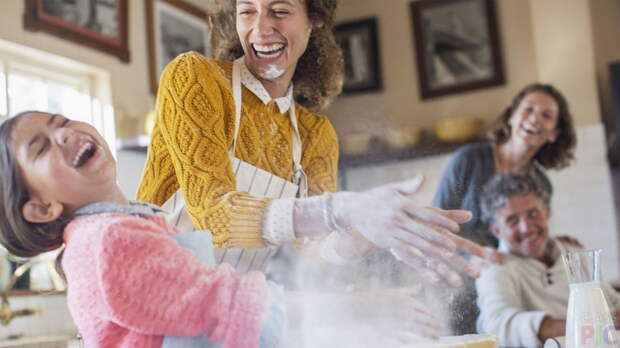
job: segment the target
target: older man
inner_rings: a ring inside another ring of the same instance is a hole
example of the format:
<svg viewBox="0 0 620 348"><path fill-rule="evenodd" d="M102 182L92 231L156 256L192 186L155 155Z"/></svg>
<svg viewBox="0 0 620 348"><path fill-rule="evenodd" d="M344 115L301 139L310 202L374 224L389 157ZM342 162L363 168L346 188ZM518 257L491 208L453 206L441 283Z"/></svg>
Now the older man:
<svg viewBox="0 0 620 348"><path fill-rule="evenodd" d="M493 265L483 271L480 278L476 280L477 300L480 312L477 322L477 330L482 333L493 333L498 336L499 346L518 347L540 347L547 338L564 335L565 327L565 319L569 295L568 282L561 259L561 253L579 249L549 236L548 219L550 215L549 192L545 191L536 178L528 174L507 174L496 177L485 186L482 196L483 217L488 221L491 231L499 239L499 251L507 254L507 262L503 265ZM608 284L603 284L603 289L612 310L620 310L620 297Z"/></svg>

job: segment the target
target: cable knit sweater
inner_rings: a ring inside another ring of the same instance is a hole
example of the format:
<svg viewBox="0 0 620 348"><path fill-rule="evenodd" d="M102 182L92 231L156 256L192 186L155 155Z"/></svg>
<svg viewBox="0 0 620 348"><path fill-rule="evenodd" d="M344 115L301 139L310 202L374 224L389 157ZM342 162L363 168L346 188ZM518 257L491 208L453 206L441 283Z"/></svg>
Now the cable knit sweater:
<svg viewBox="0 0 620 348"><path fill-rule="evenodd" d="M192 252L179 246L169 235L176 233L176 229L166 224L162 216L139 217L130 215L105 213L75 218L65 229L64 236L66 247L62 262L68 285L67 295L69 307L73 318L84 339L86 347L143 348L160 348L163 335L180 335L193 336L206 333L211 340L225 347L257 347L260 332L261 318L267 294L267 285L262 274L252 272L240 278L228 264L213 268L198 261Z"/></svg>
<svg viewBox="0 0 620 348"><path fill-rule="evenodd" d="M160 80L157 103L157 114L146 163L137 196L139 200L161 205L180 187L183 192L190 216L197 228L212 230L215 247L233 247L252 248L265 246L261 237L262 218L269 199L254 197L245 192L235 191L235 179L228 156L228 149L232 146L235 116L231 85L232 63L208 59L193 51L179 56L167 66ZM242 117L235 157L283 178L290 179L293 173L292 152L292 127L287 113L281 114L275 102L264 103L244 86L243 93ZM296 107L303 152L302 165L308 176L310 195L336 190L338 150L337 138L334 130L327 118L316 115L296 103Z"/></svg>

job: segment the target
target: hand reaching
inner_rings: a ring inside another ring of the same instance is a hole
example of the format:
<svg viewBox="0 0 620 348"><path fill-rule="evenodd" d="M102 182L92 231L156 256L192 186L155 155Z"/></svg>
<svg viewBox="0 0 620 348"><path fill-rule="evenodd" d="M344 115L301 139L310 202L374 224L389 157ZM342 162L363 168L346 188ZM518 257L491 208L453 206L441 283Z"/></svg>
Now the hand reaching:
<svg viewBox="0 0 620 348"><path fill-rule="evenodd" d="M410 265L430 269L438 274L454 286L459 286L463 283L459 272L474 277L479 277L479 268L458 255L458 251L465 252L492 262L498 262L500 258L496 252L482 247L455 234L459 229L459 224L466 222L472 217L468 211L458 210L446 210L429 207L420 207L407 197L416 193L423 181L423 177L420 175L412 179L383 186L359 193L351 192L341 192L334 194L333 207L337 223L359 233L378 247L389 250L400 260Z"/></svg>

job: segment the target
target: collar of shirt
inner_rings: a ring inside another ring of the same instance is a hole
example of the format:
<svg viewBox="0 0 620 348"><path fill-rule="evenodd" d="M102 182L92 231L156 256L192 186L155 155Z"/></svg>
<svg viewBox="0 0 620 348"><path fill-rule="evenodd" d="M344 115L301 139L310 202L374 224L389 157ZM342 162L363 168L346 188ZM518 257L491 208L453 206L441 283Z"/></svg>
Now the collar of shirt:
<svg viewBox="0 0 620 348"><path fill-rule="evenodd" d="M108 213L113 213L133 215L143 218L155 216L159 214L165 213L165 211L155 205L148 203L136 201L129 201L129 204L121 204L113 202L100 202L88 204L80 208L74 212L70 219L65 222L68 224L74 219L84 216ZM74 233L75 229L69 229L65 228L63 234L63 239L65 244L69 243Z"/></svg>
<svg viewBox="0 0 620 348"><path fill-rule="evenodd" d="M129 204L122 204L111 202L102 202L92 203L84 206L75 211L72 218L89 215L108 213L115 213L133 215L144 217L145 216L154 216L160 213L164 213L166 212L159 207L150 203L135 201L129 201Z"/></svg>
<svg viewBox="0 0 620 348"><path fill-rule="evenodd" d="M290 84L285 96L273 99L263 85L249 70L245 64L240 64L241 68L240 74L242 86L244 86L260 99L264 105L274 100L277 105L280 113L284 113L288 111L291 106L294 102L293 97L293 83Z"/></svg>

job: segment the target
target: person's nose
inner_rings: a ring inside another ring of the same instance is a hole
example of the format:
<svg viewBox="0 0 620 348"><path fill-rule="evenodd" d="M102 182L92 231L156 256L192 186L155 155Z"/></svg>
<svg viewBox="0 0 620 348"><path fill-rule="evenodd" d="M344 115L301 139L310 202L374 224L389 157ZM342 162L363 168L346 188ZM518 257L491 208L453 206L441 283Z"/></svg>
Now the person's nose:
<svg viewBox="0 0 620 348"><path fill-rule="evenodd" d="M534 124L538 124L542 118L542 115L540 111L536 110L533 110L528 116L530 122Z"/></svg>
<svg viewBox="0 0 620 348"><path fill-rule="evenodd" d="M256 18L255 25L254 25L256 33L260 37L271 35L274 31L273 20L270 15L268 11L260 11Z"/></svg>
<svg viewBox="0 0 620 348"><path fill-rule="evenodd" d="M520 233L527 233L529 230L531 225L529 220L527 218L523 218L519 220L518 228Z"/></svg>
<svg viewBox="0 0 620 348"><path fill-rule="evenodd" d="M58 145L66 145L70 140L73 134L73 131L69 128L63 127L61 127L54 130L53 138Z"/></svg>

